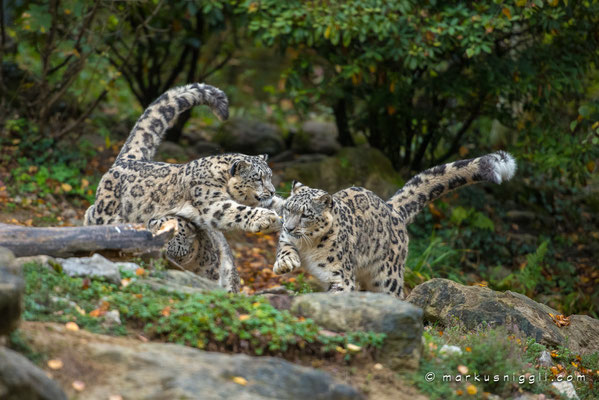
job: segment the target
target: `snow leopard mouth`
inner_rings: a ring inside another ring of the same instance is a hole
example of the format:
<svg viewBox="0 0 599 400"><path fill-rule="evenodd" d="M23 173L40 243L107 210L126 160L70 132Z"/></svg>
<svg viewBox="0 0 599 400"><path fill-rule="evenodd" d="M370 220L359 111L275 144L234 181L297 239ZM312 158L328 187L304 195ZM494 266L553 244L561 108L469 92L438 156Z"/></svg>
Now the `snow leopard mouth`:
<svg viewBox="0 0 599 400"><path fill-rule="evenodd" d="M268 208L272 205L273 199L271 195L270 197L262 199L259 199L260 206L267 208Z"/></svg>

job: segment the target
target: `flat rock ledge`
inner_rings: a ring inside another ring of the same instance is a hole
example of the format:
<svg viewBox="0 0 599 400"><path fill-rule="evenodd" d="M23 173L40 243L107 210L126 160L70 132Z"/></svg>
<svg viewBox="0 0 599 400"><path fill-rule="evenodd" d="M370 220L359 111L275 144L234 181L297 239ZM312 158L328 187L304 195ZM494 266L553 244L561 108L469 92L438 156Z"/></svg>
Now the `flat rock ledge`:
<svg viewBox="0 0 599 400"><path fill-rule="evenodd" d="M407 301L423 309L425 321L438 322L445 326L461 325L470 330L486 324L492 327L505 326L509 332L522 333L542 344L550 346L566 346L576 354L586 354L599 352L599 321L585 315L571 315L569 326L558 327L549 314L558 315L558 311L546 305L535 301L521 294L509 291L501 292L478 286L465 286L449 280L436 278L419 285L408 296Z"/></svg>
<svg viewBox="0 0 599 400"><path fill-rule="evenodd" d="M313 319L316 323L326 329L339 332L358 331L370 331L387 334L383 347L378 356L380 361L395 370L410 370L418 368L422 350L423 314L421 309L386 294L365 292L351 292L338 294L322 293L313 293L299 296L293 299L290 310L292 313Z"/></svg>

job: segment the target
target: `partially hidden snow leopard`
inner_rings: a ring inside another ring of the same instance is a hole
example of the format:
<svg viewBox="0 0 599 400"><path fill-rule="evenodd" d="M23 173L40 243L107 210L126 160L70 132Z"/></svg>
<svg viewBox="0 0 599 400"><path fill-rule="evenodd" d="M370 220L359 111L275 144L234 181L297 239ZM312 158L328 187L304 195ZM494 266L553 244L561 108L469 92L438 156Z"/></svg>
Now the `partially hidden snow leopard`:
<svg viewBox="0 0 599 400"><path fill-rule="evenodd" d="M404 266L408 251L408 236L407 227L413 219L428 203L453 190L463 186L485 181L498 184L513 177L517 165L511 154L501 151L477 158L458 161L434 167L418 174L412 178L386 202L370 191L359 187L348 188L331 195L322 190L310 188L294 181L291 194L283 206L283 228L280 235L274 270L275 274L283 274L303 266L321 282L324 288L332 292L355 291L357 283L362 290L387 293L400 298L404 298Z"/></svg>
<svg viewBox="0 0 599 400"><path fill-rule="evenodd" d="M266 208L273 202L274 188L271 182L272 172L266 162L266 156L251 156L240 154L228 154L205 157L185 164L174 164L151 161L167 129L173 126L178 115L196 105L208 105L220 120L228 119L228 99L222 91L209 85L196 83L168 90L149 106L137 122L111 168L104 174L97 188L95 203L86 211L84 225L136 222L148 224L151 229L157 229L166 220L176 218L179 225L178 233L168 244L167 255L185 267L220 282L221 286L230 291L239 291L239 277L234 265L229 246L220 231L236 229L253 232L277 230L280 226L280 220L276 213Z"/></svg>

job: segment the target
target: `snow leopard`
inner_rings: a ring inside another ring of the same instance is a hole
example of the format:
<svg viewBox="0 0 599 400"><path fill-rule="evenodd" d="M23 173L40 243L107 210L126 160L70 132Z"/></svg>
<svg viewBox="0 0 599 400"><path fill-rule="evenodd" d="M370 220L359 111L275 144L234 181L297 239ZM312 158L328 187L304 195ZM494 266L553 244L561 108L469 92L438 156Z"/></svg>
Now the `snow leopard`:
<svg viewBox="0 0 599 400"><path fill-rule="evenodd" d="M407 227L418 213L430 202L457 188L481 182L490 182L499 184L512 178L516 170L516 162L511 155L502 150L481 157L453 162L428 169L414 176L386 202L369 190L359 187L344 189L332 195L322 190L311 188L298 182L293 182L290 197L286 199L282 209L283 224L273 269L276 274L283 274L304 266L321 283L324 289L336 293L359 289L390 294L401 299L404 295L404 267L408 251L408 234Z"/></svg>
<svg viewBox="0 0 599 400"><path fill-rule="evenodd" d="M272 204L275 191L271 181L272 173L267 163L267 155L255 156L239 154L225 154L205 157L183 164L175 164L151 161L168 128L173 126L178 115L196 105L208 105L221 122L228 118L228 99L224 92L210 85L195 83L168 90L152 103L139 118L111 168L104 174L98 186L94 204L85 212L84 225L114 224L133 222L148 224L150 229L155 230L166 220L176 218L179 225L178 231L167 247L167 255L193 270L202 271L205 276L218 280L228 291L239 291L239 276L233 264L229 246L220 231L237 229L253 232L269 232L280 228L280 220L275 212L266 208Z"/></svg>

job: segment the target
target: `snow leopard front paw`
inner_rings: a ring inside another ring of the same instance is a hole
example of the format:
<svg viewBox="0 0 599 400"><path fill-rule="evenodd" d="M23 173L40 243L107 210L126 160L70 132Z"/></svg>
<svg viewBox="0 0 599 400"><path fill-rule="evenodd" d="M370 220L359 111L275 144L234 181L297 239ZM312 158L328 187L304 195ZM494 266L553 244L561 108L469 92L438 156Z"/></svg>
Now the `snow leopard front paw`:
<svg viewBox="0 0 599 400"><path fill-rule="evenodd" d="M280 230L281 226L281 219L274 211L263 209L250 221L248 231L253 232L272 233Z"/></svg>
<svg viewBox="0 0 599 400"><path fill-rule="evenodd" d="M278 257L273 267L273 272L278 275L281 275L292 271L297 268L301 267L301 261L297 253L293 252L288 254Z"/></svg>

